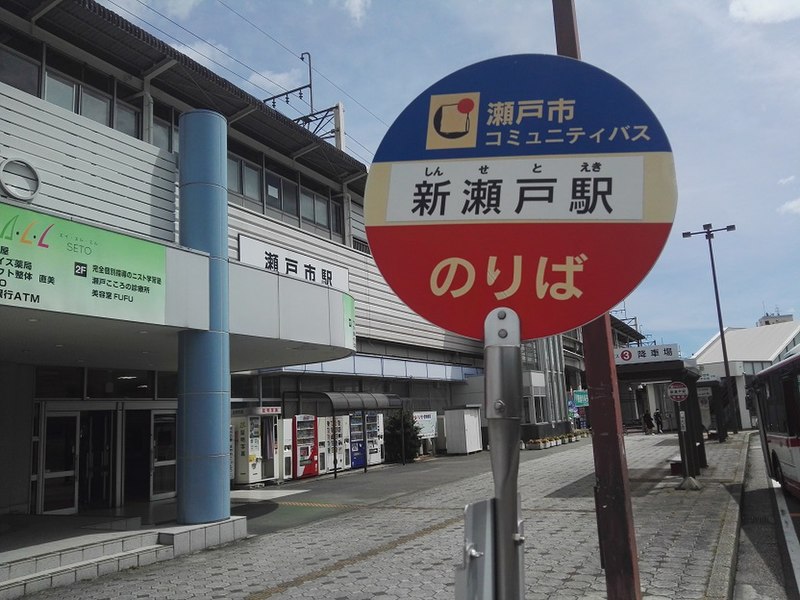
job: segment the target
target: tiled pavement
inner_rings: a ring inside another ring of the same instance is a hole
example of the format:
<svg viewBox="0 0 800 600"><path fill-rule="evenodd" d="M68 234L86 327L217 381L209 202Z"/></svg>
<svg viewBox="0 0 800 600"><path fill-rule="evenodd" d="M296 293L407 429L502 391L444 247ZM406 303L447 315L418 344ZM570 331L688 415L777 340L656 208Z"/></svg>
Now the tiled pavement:
<svg viewBox="0 0 800 600"><path fill-rule="evenodd" d="M463 480L341 513L331 518L160 563L30 596L39 599L191 598L368 600L373 599L454 599L454 567L462 561L463 506L493 495L492 473L485 472ZM731 565L736 548L739 518L739 500L747 456L747 432L730 436L724 444L710 442L706 444L709 466L698 479L703 488L698 491L675 490L682 478L670 476L667 460L678 452L676 435L627 435L625 441L630 477L642 592L647 599L729 598L732 580ZM544 450L542 457L521 463L519 482L526 536L526 599L556 598L560 600L606 598L604 574L600 567L593 495L594 465L590 439L554 451Z"/></svg>

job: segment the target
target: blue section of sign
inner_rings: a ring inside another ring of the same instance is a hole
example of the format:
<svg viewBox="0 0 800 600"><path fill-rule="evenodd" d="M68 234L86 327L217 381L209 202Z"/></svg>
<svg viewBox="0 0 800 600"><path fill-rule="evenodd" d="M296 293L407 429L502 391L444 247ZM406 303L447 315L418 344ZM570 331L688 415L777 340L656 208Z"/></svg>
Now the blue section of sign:
<svg viewBox="0 0 800 600"><path fill-rule="evenodd" d="M666 134L653 113L640 97L626 85L607 73L584 62L559 56L528 54L501 57L474 64L448 75L421 94L404 110L389 129L375 155L374 162L467 158L578 154L672 152Z"/></svg>

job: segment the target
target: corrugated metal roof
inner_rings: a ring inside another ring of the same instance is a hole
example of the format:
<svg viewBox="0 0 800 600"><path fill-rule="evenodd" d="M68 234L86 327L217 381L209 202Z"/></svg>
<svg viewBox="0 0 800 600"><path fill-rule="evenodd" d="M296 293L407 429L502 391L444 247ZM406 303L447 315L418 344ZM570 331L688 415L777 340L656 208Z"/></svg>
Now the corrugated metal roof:
<svg viewBox="0 0 800 600"><path fill-rule="evenodd" d="M728 361L759 362L772 362L800 332L800 322L792 321L757 327L725 330L725 339L728 357ZM722 347L719 334L712 338L693 356L699 364L723 363Z"/></svg>
<svg viewBox="0 0 800 600"><path fill-rule="evenodd" d="M36 17L35 26L62 39L118 68L142 78L150 71L168 59L175 61L174 65L158 73L152 80L155 87L193 108L214 110L229 118L248 110L252 110L231 123L231 127L293 159L297 163L315 171L337 182L349 182L348 188L363 197L366 180L366 168L364 164L338 149L256 98L172 47L92 0L63 0L57 3L43 3L39 0L4 0L1 7L28 21ZM42 7L48 9L39 16Z"/></svg>

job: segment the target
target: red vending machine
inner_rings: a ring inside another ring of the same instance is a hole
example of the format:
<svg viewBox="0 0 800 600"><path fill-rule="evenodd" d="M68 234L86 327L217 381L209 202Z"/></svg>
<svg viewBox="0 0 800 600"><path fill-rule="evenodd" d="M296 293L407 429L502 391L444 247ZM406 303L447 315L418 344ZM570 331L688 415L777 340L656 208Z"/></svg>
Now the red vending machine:
<svg viewBox="0 0 800 600"><path fill-rule="evenodd" d="M317 418L313 415L296 415L293 419L294 423L293 432L293 467L294 477L298 479L319 475Z"/></svg>

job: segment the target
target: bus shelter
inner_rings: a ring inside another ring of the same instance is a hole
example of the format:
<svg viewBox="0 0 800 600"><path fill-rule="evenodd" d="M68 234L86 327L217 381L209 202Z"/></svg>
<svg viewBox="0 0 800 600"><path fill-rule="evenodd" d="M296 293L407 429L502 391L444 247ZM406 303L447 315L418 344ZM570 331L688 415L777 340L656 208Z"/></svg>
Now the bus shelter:
<svg viewBox="0 0 800 600"><path fill-rule="evenodd" d="M627 364L617 364L617 377L620 388L623 384L639 384L661 382L679 382L685 384L688 390L688 397L680 402L674 402L674 414L679 417L679 445L684 477L697 477L700 473L700 468L708 467L706 456L701 418L698 400L697 385L700 375L696 367L687 364L681 359Z"/></svg>

